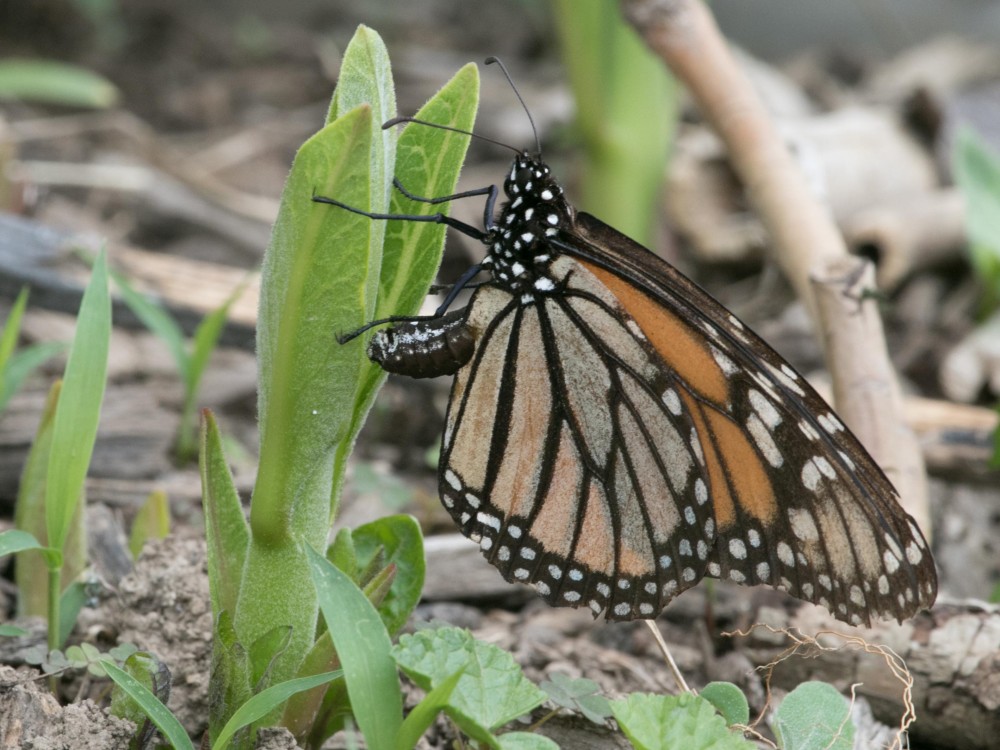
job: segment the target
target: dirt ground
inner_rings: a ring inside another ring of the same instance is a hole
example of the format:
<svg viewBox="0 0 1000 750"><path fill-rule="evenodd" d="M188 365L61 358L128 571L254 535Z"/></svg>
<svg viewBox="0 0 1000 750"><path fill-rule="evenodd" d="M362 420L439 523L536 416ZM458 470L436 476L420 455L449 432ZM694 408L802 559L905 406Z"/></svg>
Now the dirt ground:
<svg viewBox="0 0 1000 750"><path fill-rule="evenodd" d="M99 111L0 100L0 164L8 165L5 211L29 223L0 225L0 310L4 316L29 272L35 288L24 325L24 343L69 339L83 274L71 264L32 260L18 248L51 248L57 239L81 235L105 237L112 259L155 279L195 278L190 289L159 287L187 327L260 263L287 169L298 146L322 124L344 47L361 21L382 33L392 57L401 114L412 113L463 64L497 54L507 62L537 122L551 162L571 178L579 141L571 126L573 106L548 12L542 4L501 1L477 5L428 0L409 4L405 20L386 2L298 3L279 18L231 3L206 6L163 2L84 3L44 0L27 4L0 4L0 57L46 57L87 66L107 77L121 92L117 106ZM997 147L1000 56L973 42L933 39L876 52L813 44L775 65L746 58L778 118L830 163L861 164L833 180L839 222L859 253L877 260L888 343L929 473L929 514L941 584L939 606L904 625L857 631L867 642L891 644L912 671L918 719L911 732L912 748L991 748L1000 725L1000 609L987 603L1000 581L1000 483L989 465L1000 382L1000 332L982 305L982 285L969 266L948 163L952 136L961 123L975 125ZM103 591L82 615L73 639L109 646L126 640L158 653L173 673L170 705L195 737L205 729L211 627L197 465L175 466L169 451L179 418L181 387L164 346L117 309L105 409L87 488L92 556ZM446 536L456 531L439 502L430 454L439 442L449 382L389 379L353 453L339 525L353 526L392 511L413 513L430 539L426 596L411 622L454 622L511 651L533 681L557 672L594 679L610 697L634 691L676 692L676 684L644 625L595 623L586 612L549 609L527 589L506 585L471 545L457 548ZM760 232L695 111L687 106L668 188L659 235L672 261L745 319L801 372L823 385L822 352L802 306L764 258ZM723 635L759 622L814 633L825 628L855 632L780 593L719 584L686 592L658 620L679 665L693 686L728 679L745 689L754 712L767 711L768 683L756 667L780 656L789 640L762 629L743 639ZM0 642L0 743L5 747L126 748L129 727L105 716L107 685L65 675L59 685L63 709L25 665L24 650L45 640L36 622L28 637ZM206 375L199 404L217 413L244 501L253 486L257 448L252 294L239 302ZM824 679L844 689L861 681L856 708L869 748L888 744L902 712L902 691L881 655L846 649L789 658L771 676L772 700L803 679ZM0 530L10 528L20 472L49 386L63 366L57 357L32 376L0 415ZM485 71L477 132L517 146L531 143L531 130L501 77ZM168 494L174 534L149 546L133 567L124 534L148 493L159 488ZM564 715L543 729L565 748L628 747L619 733ZM470 188L503 180L507 151L475 142L459 187ZM453 281L481 251L466 239L451 237L440 278ZM8 558L0 585L0 623L14 618L16 591ZM452 729L441 722L423 741L426 748L450 747ZM476 223L481 208L456 205L459 218ZM295 747L275 732L268 747ZM34 744L16 744L34 726Z"/></svg>

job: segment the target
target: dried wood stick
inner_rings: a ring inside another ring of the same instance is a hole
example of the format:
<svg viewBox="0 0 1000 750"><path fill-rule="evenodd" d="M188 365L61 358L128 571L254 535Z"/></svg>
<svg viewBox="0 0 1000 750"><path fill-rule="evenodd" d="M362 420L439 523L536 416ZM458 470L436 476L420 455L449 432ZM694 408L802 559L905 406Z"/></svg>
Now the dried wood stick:
<svg viewBox="0 0 1000 750"><path fill-rule="evenodd" d="M854 252L874 258L878 265L878 281L881 288L892 288L913 272L962 257L962 250L965 240L965 212L963 199L955 187L904 196L890 203L873 205L856 213L844 222L845 235Z"/></svg>
<svg viewBox="0 0 1000 750"><path fill-rule="evenodd" d="M743 71L738 66L705 3L700 0L621 0L624 13L645 40L689 90L704 115L728 147L731 160L772 241L773 255L816 321L819 315L810 277L828 278L848 251L829 211L813 196L808 183ZM866 328L867 340L848 339L834 347L829 337L823 337L827 350L826 360L835 383L846 381L830 351L855 346L867 352L871 361L884 360L878 369L894 380L881 329ZM850 424L867 447L879 443L879 434L891 434L903 420L899 404L885 403L863 424ZM929 518L926 495L915 488L905 488L909 507L920 518ZM832 338L841 335L833 326L819 325L819 330L829 330ZM872 429L874 422L884 426ZM839 410L846 405L837 401Z"/></svg>
<svg viewBox="0 0 1000 750"><path fill-rule="evenodd" d="M841 416L856 434L865 435L865 445L899 491L902 505L915 518L922 529L930 530L926 472L919 444L913 431L903 419L885 419L883 414L900 415L904 413L901 392L888 358L870 350L871 343L884 340L882 325L875 300L865 294L876 285L872 264L860 259L846 256L828 266L826 277L813 277L813 285L822 328L821 333L827 354L836 365L838 376L833 381L833 395Z"/></svg>

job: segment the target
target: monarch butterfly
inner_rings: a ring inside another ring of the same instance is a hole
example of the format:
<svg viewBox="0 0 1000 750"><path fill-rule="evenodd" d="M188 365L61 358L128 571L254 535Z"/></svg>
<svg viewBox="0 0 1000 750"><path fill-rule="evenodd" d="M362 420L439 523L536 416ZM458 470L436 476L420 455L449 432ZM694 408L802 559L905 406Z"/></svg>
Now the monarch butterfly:
<svg viewBox="0 0 1000 750"><path fill-rule="evenodd" d="M592 216L574 209L542 158L538 152L518 151L502 187L507 200L494 220L495 186L435 199L406 196L433 204L473 195L487 196L483 229L440 214L414 216L369 213L318 195L315 200L378 219L440 222L486 244L486 257L460 278L435 316L377 320L340 339L342 344L374 326L391 322L371 337L367 355L387 371L419 378L454 374L439 464L439 493L452 518L507 580L531 584L550 605L590 608L612 621L654 617L676 596L707 576L749 585L766 584L827 608L835 617L857 626L879 616L901 620L934 603L938 583L929 547L913 519L899 506L895 489L868 453L803 377L729 311L663 259ZM445 312L456 295L481 271L492 277L476 287L466 308Z"/></svg>

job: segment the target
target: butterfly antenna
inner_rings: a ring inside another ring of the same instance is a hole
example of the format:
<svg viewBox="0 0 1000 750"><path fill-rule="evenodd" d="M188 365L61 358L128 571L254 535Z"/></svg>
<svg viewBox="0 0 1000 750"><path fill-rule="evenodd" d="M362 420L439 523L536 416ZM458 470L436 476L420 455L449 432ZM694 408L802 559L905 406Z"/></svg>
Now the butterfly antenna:
<svg viewBox="0 0 1000 750"><path fill-rule="evenodd" d="M541 147L537 129L529 109L514 83L505 65L499 58L491 56L485 60L485 64L497 64L502 71L514 93L521 104L526 114L532 129L536 145L538 155L541 156Z"/></svg>
<svg viewBox="0 0 1000 750"><path fill-rule="evenodd" d="M508 149L517 154L521 154L520 150L510 145L491 138L461 129L415 118L406 116L400 116L391 119L382 124L382 129L384 130L399 124L406 123L412 123L449 131L461 134Z"/></svg>

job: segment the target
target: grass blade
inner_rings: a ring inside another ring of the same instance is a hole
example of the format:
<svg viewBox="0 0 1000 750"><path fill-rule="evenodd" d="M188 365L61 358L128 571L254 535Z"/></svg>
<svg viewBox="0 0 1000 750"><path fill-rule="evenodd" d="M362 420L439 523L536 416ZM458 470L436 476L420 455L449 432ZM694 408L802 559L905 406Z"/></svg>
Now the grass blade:
<svg viewBox="0 0 1000 750"><path fill-rule="evenodd" d="M402 722L402 695L396 666L391 654L392 644L377 611L349 577L316 552L309 550L308 555L320 605L343 669L353 714L364 736L369 750L393 750Z"/></svg>
<svg viewBox="0 0 1000 750"><path fill-rule="evenodd" d="M24 348L11 356L0 374L0 412L2 412L10 398L16 393L25 379L38 367L52 357L66 349L66 345L62 342L42 342Z"/></svg>
<svg viewBox="0 0 1000 750"><path fill-rule="evenodd" d="M434 721L437 716L447 705L453 691L462 677L464 670L459 670L432 689L411 711L401 725L395 746L399 750L408 750L415 747L417 743Z"/></svg>
<svg viewBox="0 0 1000 750"><path fill-rule="evenodd" d="M163 341L169 350L182 379L186 378L189 360L183 330L172 316L162 305L135 289L123 274L112 270L111 275L123 300L132 312L147 329Z"/></svg>
<svg viewBox="0 0 1000 750"><path fill-rule="evenodd" d="M3 372L10 357L16 346L20 332L21 324L28 297L29 288L25 287L20 291L0 333L0 372Z"/></svg>
<svg viewBox="0 0 1000 750"><path fill-rule="evenodd" d="M106 252L102 250L94 264L90 281L84 293L77 320L76 330L67 363L53 428L51 452L46 479L46 520L49 546L60 549L65 545L75 509L80 497L93 450L105 388L111 325L111 308L108 284Z"/></svg>
<svg viewBox="0 0 1000 750"><path fill-rule="evenodd" d="M180 722L152 692L132 676L118 666L110 659L104 659L102 665L109 676L125 693L131 697L154 723L175 750L194 750L194 746Z"/></svg>
<svg viewBox="0 0 1000 750"><path fill-rule="evenodd" d="M93 72L77 66L54 61L26 59L11 59L0 62L0 99L14 99L79 107L106 108L114 105L120 96L117 88L106 79Z"/></svg>
<svg viewBox="0 0 1000 750"><path fill-rule="evenodd" d="M210 593L213 612L216 618L224 611L235 612L249 540L249 532L238 494L222 449L221 436L213 414L208 410L204 410L201 432L200 467L207 548Z"/></svg>
<svg viewBox="0 0 1000 750"><path fill-rule="evenodd" d="M223 728L212 747L212 750L225 750L233 736L236 732L263 717L282 704L295 694L335 680L343 674L340 669L320 674L288 680L268 688L253 696L237 710Z"/></svg>

